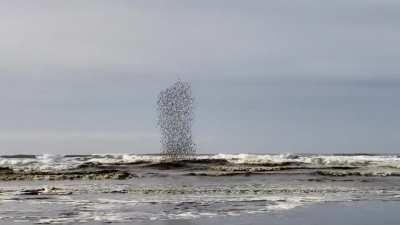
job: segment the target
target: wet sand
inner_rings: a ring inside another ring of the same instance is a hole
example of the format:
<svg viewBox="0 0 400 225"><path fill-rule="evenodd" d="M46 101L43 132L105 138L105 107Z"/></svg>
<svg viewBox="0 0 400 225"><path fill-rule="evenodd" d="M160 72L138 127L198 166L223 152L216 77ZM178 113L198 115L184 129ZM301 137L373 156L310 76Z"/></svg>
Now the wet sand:
<svg viewBox="0 0 400 225"><path fill-rule="evenodd" d="M160 225L212 225L216 224L225 225L400 225L400 201L367 201L364 202L330 203L324 203L308 206L300 207L287 211L282 211L270 214L261 214L224 217L209 218L205 219L181 220L155 221L146 221L134 224L145 225L149 224Z"/></svg>

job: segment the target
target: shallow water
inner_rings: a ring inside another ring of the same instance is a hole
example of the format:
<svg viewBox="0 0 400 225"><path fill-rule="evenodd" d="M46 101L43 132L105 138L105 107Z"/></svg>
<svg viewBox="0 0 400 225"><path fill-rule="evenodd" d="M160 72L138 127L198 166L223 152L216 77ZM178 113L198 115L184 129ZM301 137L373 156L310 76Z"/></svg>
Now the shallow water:
<svg viewBox="0 0 400 225"><path fill-rule="evenodd" d="M141 222L157 220L168 220L214 218L255 214L268 214L284 211L288 211L297 207L330 202L377 201L400 201L400 180L396 177L379 177L364 179L355 176L352 181L338 179L334 181L315 182L305 181L306 177L289 175L267 176L206 177L190 177L180 175L161 178L139 178L120 181L116 180L94 181L40 181L6 182L1 183L0 218L8 223L21 222L45 224L54 223L119 222Z"/></svg>
<svg viewBox="0 0 400 225"><path fill-rule="evenodd" d="M140 156L140 162L127 161L127 156L85 157L85 160L78 157L47 157L47 167L36 167L43 164L43 158L4 158L4 160L36 160L37 162L21 164L17 163L11 168L22 178L30 171L43 171L47 170L60 172L72 170L80 173L84 170L104 167L124 170L136 175L122 180L114 179L93 180L85 179L66 180L26 179L11 181L0 181L0 219L5 224L49 224L66 223L75 224L84 223L91 224L114 223L128 224L133 223L145 224L156 223L211 224L220 221L234 221L230 224L246 224L249 217L256 224L261 224L262 220L271 218L271 224L280 224L273 221L276 215L288 216L300 209L318 207L325 208L332 204L352 203L365 205L374 204L384 207L388 204L400 206L400 177L389 174L373 173L369 174L351 173L351 171L396 170L397 156L322 156L310 163L298 163L317 156L274 156L255 156L251 155L227 156L229 162L217 161L223 157L219 154L218 158L213 156L200 156L208 160L194 163L159 165L156 156ZM314 172L321 169L325 171L345 171L349 174L336 176ZM83 167L77 171L76 166L82 165L89 160L98 162ZM269 169L261 173L252 171L260 167ZM60 170L59 165L67 165L68 169ZM212 157L215 161L207 161ZM226 175L224 170L230 170Z"/></svg>

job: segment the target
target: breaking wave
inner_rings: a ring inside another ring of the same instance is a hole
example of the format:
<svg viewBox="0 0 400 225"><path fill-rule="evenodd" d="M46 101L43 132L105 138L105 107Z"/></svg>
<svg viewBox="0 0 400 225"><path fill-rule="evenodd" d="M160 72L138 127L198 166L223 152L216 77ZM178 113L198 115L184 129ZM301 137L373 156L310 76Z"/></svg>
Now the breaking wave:
<svg viewBox="0 0 400 225"><path fill-rule="evenodd" d="M187 219L233 216L249 214L274 213L282 213L293 208L328 202L377 201L400 201L400 178L399 157L395 155L310 155L292 154L270 155L234 154L200 155L177 161L166 161L159 155L115 154L97 155L30 155L4 156L0 157L0 180L10 182L0 182L0 217L5 225L20 222L42 224L77 223L131 223L156 220ZM33 182L19 182L26 179ZM89 178L90 182L82 181ZM47 180L59 180L53 182Z"/></svg>
<svg viewBox="0 0 400 225"><path fill-rule="evenodd" d="M0 173L9 170L15 172L31 173L36 172L58 173L72 170L93 169L105 168L118 170L130 168L130 167L168 170L175 169L185 169L185 175L206 175L215 176L251 174L298 173L305 173L323 176L400 176L400 157L397 155L373 155L369 154L347 155L276 154L266 154L262 155L252 154L226 154L204 155L197 155L190 158L177 161L165 161L161 155L121 154L66 155L55 155L45 154L43 155L14 155L0 156Z"/></svg>

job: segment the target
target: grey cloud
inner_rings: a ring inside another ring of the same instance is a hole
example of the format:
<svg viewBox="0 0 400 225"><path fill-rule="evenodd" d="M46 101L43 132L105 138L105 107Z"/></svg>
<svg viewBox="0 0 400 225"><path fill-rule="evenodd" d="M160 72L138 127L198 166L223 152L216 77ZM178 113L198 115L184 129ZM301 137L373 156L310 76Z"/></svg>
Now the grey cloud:
<svg viewBox="0 0 400 225"><path fill-rule="evenodd" d="M247 67L246 75L271 76L359 76L375 72L377 62L388 74L399 67L393 59L399 56L399 52L394 48L400 35L398 28L399 4L393 1L338 1L326 3L306 1L254 1L250 4L239 1L183 1L118 1L111 5L106 1L100 1L96 4L73 1L57 4L47 1L37 4L26 2L19 4L13 2L3 3L1 25L5 28L2 32L2 69L9 72L21 70L25 73L31 72L52 74L70 70L108 71L110 73L117 71L128 71L139 74L165 74L184 73L200 75L215 73L227 76L244 74L239 68Z"/></svg>
<svg viewBox="0 0 400 225"><path fill-rule="evenodd" d="M244 152L315 151L370 151L396 152L399 142L397 116L400 111L398 104L399 65L400 52L397 47L400 36L400 2L393 0L344 0L324 2L314 0L284 1L169 1L73 1L58 2L43 0L39 1L0 1L0 82L1 130L15 132L13 140L31 135L36 131L54 132L60 136L76 133L76 143L69 142L63 147L49 140L31 151L44 148L50 151L54 143L54 152L62 152L69 148L81 151L96 144L83 140L87 133L96 132L109 134L115 139L101 141L106 146L111 147L119 135L157 133L155 122L155 99L158 92L177 78L192 81L197 100L196 135L204 150L209 152L228 151ZM158 144L152 139L137 141L120 141L119 149L156 148ZM24 143L10 142L3 138L0 142L2 148L23 151Z"/></svg>

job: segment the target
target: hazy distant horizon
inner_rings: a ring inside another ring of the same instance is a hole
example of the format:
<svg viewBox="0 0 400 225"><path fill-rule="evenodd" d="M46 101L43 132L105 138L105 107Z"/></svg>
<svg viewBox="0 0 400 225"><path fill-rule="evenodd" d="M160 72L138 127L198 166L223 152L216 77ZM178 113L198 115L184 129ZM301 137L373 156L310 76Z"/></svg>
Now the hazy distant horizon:
<svg viewBox="0 0 400 225"><path fill-rule="evenodd" d="M156 102L158 93L179 78L191 82L195 99L194 139L201 153L400 153L400 73L400 52L397 46L400 39L400 2L389 0L345 0L322 2L314 0L286 1L206 1L106 1L86 2L73 0L62 2L42 0L38 1L1 1L0 6L0 49L0 154L20 154L157 153L160 149L160 136L157 126Z"/></svg>

